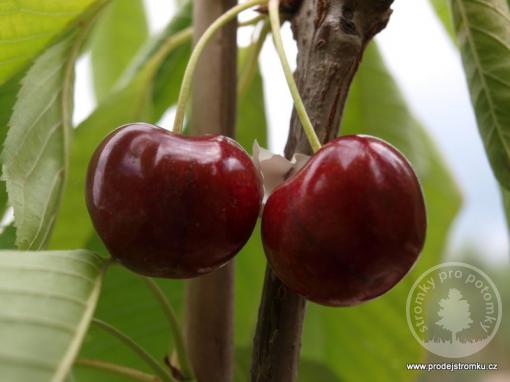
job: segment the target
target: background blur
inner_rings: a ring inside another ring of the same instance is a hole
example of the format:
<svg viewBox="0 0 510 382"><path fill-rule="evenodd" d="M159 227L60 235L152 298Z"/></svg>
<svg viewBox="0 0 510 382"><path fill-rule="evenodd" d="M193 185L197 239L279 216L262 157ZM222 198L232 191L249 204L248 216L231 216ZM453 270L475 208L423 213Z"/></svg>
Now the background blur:
<svg viewBox="0 0 510 382"><path fill-rule="evenodd" d="M496 182L489 167L477 129L459 53L435 15L428 0L415 0L411 1L395 0L394 11L390 24L377 38L385 60L413 113L431 133L454 177L463 196L463 207L454 224L448 243L447 258L470 263L486 271L499 288L503 301L503 320L498 334L491 344L481 352L463 361L498 362L502 371L496 374L466 372L421 374L420 381L475 381L496 382L510 381L509 367L510 349L510 328L505 323L505 308L510 307L510 281L507 276L510 270L508 234L501 201ZM292 101L274 48L268 38L262 52L260 61L265 87L265 104L270 127L269 141L272 152L282 153L287 137ZM86 118L95 107L91 76L90 53L80 60L77 71L76 104L74 119L77 124ZM145 0L152 35L162 30L174 13L174 3L157 0ZM288 24L284 28L284 40L291 63L295 65L296 48ZM238 32L240 45L248 45L251 37L251 28L244 28ZM170 127L174 116L170 109L158 124L164 127ZM315 313L309 312L310 324L307 329L314 333L314 324L328 322L318 320ZM407 340L411 335L405 326L400 334ZM449 360L429 356L429 361L445 362ZM404 364L391 365L398 370L403 370ZM249 19L254 15L246 12L242 18ZM365 342L364 349L371 349ZM367 354L367 359L374 354ZM371 312L368 306L366 312Z"/></svg>

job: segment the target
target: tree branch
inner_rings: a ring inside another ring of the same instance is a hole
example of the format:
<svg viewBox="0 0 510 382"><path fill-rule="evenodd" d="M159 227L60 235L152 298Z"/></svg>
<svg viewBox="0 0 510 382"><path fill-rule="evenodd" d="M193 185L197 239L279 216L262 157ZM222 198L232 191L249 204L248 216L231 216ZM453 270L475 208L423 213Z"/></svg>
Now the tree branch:
<svg viewBox="0 0 510 382"><path fill-rule="evenodd" d="M192 280L188 283L186 303L186 337L189 354L198 381L202 382L231 381L233 377L233 298L234 267L232 262L221 269L208 275ZM192 110L190 131L192 135L215 133L233 136L235 131L236 87L236 20L218 32L202 54L195 72L192 90ZM193 15L194 39L195 43L209 25L218 17L237 3L235 0L195 0Z"/></svg>
<svg viewBox="0 0 510 382"><path fill-rule="evenodd" d="M298 46L298 61L295 76L303 97L303 100L321 142L328 142L337 136L343 111L351 83L361 61L364 50L372 38L387 25L391 12L390 6L393 0L304 0L300 9L292 19L292 30ZM311 153L310 148L294 110L285 153L290 157L294 152Z"/></svg>
<svg viewBox="0 0 510 382"><path fill-rule="evenodd" d="M293 0L287 2L296 8L291 20L293 33L298 46L297 67L295 77L307 111L322 144L337 137L343 111L351 83L361 61L364 50L371 39L387 25L392 11L390 7L394 0L303 0L299 2ZM288 290L268 267L266 274L255 338L252 362L252 382L294 382L297 377L301 337L306 305L304 298ZM295 110L292 115L288 139L285 152L288 159L296 152L311 154L311 149Z"/></svg>

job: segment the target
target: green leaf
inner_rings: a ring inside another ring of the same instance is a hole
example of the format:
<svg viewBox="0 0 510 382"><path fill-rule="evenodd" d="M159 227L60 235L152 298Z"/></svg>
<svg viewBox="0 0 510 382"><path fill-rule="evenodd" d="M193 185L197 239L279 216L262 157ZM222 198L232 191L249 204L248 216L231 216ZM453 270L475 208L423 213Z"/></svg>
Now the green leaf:
<svg viewBox="0 0 510 382"><path fill-rule="evenodd" d="M148 37L148 27L143 0L114 0L102 14L94 30L91 43L91 52L95 94L98 101L104 100L106 95L113 89L119 79Z"/></svg>
<svg viewBox="0 0 510 382"><path fill-rule="evenodd" d="M453 40L455 36L455 33L449 1L445 0L430 0L431 3L439 19L447 32Z"/></svg>
<svg viewBox="0 0 510 382"><path fill-rule="evenodd" d="M261 146L267 147L267 120L264 101L264 92L262 78L258 66L252 80L246 92L238 101L236 132L236 139L250 154L254 143L256 139ZM241 56L245 50L240 50Z"/></svg>
<svg viewBox="0 0 510 382"><path fill-rule="evenodd" d="M16 230L13 224L10 224L2 228L2 232L0 234L0 249L16 249L15 241L16 237Z"/></svg>
<svg viewBox="0 0 510 382"><path fill-rule="evenodd" d="M6 137L8 128L8 123L11 117L16 100L17 95L21 86L21 81L25 74L22 75L18 75L12 78L7 82L0 86L0 141L3 143Z"/></svg>
<svg viewBox="0 0 510 382"><path fill-rule="evenodd" d="M163 58L159 65L153 85L153 119L156 120L160 119L166 110L171 106L176 103L183 74L191 52L191 37L190 41L184 43L173 50ZM169 38L183 31L191 26L192 8L192 2L189 0L183 0L183 4L162 33L145 44L124 73L119 82L119 85L125 85L131 81L133 77L148 63L150 59L158 54L163 49L165 44Z"/></svg>
<svg viewBox="0 0 510 382"><path fill-rule="evenodd" d="M8 127L8 123L11 117L16 99L18 93L21 85L21 80L23 76L17 75L4 84L0 86L0 142L3 144L7 135ZM7 199L7 193L4 181L0 181L0 216L3 216L8 206Z"/></svg>
<svg viewBox="0 0 510 382"><path fill-rule="evenodd" d="M388 72L375 45L371 45L367 51L350 93L342 130L343 135L360 133L378 136L388 141L404 152L415 166L422 184L428 209L428 230L425 248L412 272L387 294L363 305L347 309L333 309L310 304L307 314L302 356L327 364L342 380L349 381L365 380L390 381L405 381L415 379L403 366L408 362L420 362L425 352L413 337L407 326L405 311L407 294L413 282L421 272L440 261L449 227L460 206L460 199L457 188L430 138L412 115L404 102L394 81Z"/></svg>
<svg viewBox="0 0 510 382"><path fill-rule="evenodd" d="M168 354L172 342L166 317L141 277L120 266L111 266L105 276L104 281L95 316L113 325L129 335L142 346L159 360ZM119 344L118 340L107 333L92 326L89 331L80 352L80 357L99 359L133 367L149 373L154 372L129 349ZM81 382L94 381L98 380L102 382L125 382L125 378L90 368L80 367L75 367L73 373L76 381ZM182 312L184 289L184 282L172 280L157 280L177 312ZM107 252L97 236L93 235L86 246L107 257Z"/></svg>
<svg viewBox="0 0 510 382"><path fill-rule="evenodd" d="M145 43L141 48L121 77L118 85L127 85L139 71L156 55L160 52L162 48L165 44L167 39L181 31L191 26L191 4L189 0L185 0L187 4L181 8L162 32ZM171 59L172 57L178 49L175 49L163 58L163 62L158 69L159 72L164 63ZM168 70L173 71L171 64L166 64L170 66ZM161 87L166 85L157 85Z"/></svg>
<svg viewBox="0 0 510 382"><path fill-rule="evenodd" d="M44 246L51 231L56 212L58 208L67 171L67 160L71 130L73 74L73 66L77 53L75 45L77 35L76 31L64 40L53 46L40 56L24 77L9 124L9 129L2 154L3 162L3 177L6 181L10 204L13 206L17 233L16 245L24 249L38 249Z"/></svg>
<svg viewBox="0 0 510 382"><path fill-rule="evenodd" d="M154 118L159 119L170 106L174 105L177 101L181 83L187 63L191 54L191 41L175 49L165 60L158 71L153 90ZM157 47L165 36L170 36L191 26L192 10L192 1L185 1L179 12L165 30L158 42L154 45Z"/></svg>
<svg viewBox="0 0 510 382"><path fill-rule="evenodd" d="M324 364L316 361L305 359L301 359L300 362L298 374L298 382L314 382L318 381L325 382L341 382L341 379L337 377L335 373L331 369L331 368Z"/></svg>
<svg viewBox="0 0 510 382"><path fill-rule="evenodd" d="M28 252L0 251L0 292L2 304L0 311L0 374L5 381L29 382L38 381L64 381L79 349L93 314L100 291L104 262L97 256L85 250L55 252Z"/></svg>
<svg viewBox="0 0 510 382"><path fill-rule="evenodd" d="M503 187L510 190L510 107L510 41L510 13L509 6L506 0L452 0L452 10L464 66L472 101L476 115L479 129L491 166L496 177Z"/></svg>
<svg viewBox="0 0 510 382"><path fill-rule="evenodd" d="M78 19L87 8L98 1L92 0L51 0L45 1L27 0L23 1L15 0L5 0L0 2L0 85L18 72L43 50L56 36Z"/></svg>

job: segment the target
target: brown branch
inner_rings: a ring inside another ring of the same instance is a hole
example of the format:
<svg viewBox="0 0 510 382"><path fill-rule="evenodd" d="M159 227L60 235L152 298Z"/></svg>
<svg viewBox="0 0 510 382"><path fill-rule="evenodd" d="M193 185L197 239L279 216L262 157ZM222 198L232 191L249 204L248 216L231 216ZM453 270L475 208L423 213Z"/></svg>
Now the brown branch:
<svg viewBox="0 0 510 382"><path fill-rule="evenodd" d="M387 25L391 12L390 6L393 0L303 0L299 8L291 19L293 33L298 45L297 67L295 77L308 113L320 140L324 143L334 139L338 134L341 118L351 83L361 61L364 50L371 39ZM297 373L302 330L306 304L304 299L287 289L268 267L266 274L255 338L252 362L252 382L294 382L297 378ZM290 158L296 152L311 154L311 149L294 109L292 116L288 140L285 150L286 157Z"/></svg>
<svg viewBox="0 0 510 382"><path fill-rule="evenodd" d="M233 377L233 310L234 266L233 262L214 273L192 280L188 283L186 304L186 338L192 364L199 382L231 381ZM224 28L217 34L204 51L195 72L192 93L192 112L190 130L192 135L215 133L233 136L235 131L236 89L236 20ZM194 39L195 43L208 26L219 16L236 4L236 0L195 0L193 15Z"/></svg>
<svg viewBox="0 0 510 382"><path fill-rule="evenodd" d="M327 142L337 136L345 103L351 83L360 63L366 46L373 36L383 29L389 21L392 0L304 0L301 7L292 20L292 28L298 47L298 61L295 76L309 115L321 142ZM311 151L298 118L294 110L285 155L290 156L295 152L310 153Z"/></svg>

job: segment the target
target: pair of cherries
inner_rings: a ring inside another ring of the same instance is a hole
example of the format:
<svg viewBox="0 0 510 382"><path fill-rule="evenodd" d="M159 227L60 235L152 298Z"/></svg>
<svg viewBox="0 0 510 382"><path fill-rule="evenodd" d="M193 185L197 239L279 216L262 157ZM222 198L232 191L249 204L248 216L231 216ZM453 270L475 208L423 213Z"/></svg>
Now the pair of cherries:
<svg viewBox="0 0 510 382"><path fill-rule="evenodd" d="M95 228L113 257L130 269L145 276L172 278L190 278L213 271L226 263L239 252L251 235L259 215L263 193L261 176L246 152L232 139L221 136L183 137L151 125L138 123L121 127L109 135L97 149L91 161L87 177L86 200ZM349 306L371 299L388 291L409 271L423 247L426 227L425 206L419 182L410 164L397 150L379 139L365 136L345 136L328 143L309 160L303 168L276 188L267 200L262 217L262 236L264 248L270 264L277 275L289 288L317 303L334 306Z"/></svg>

